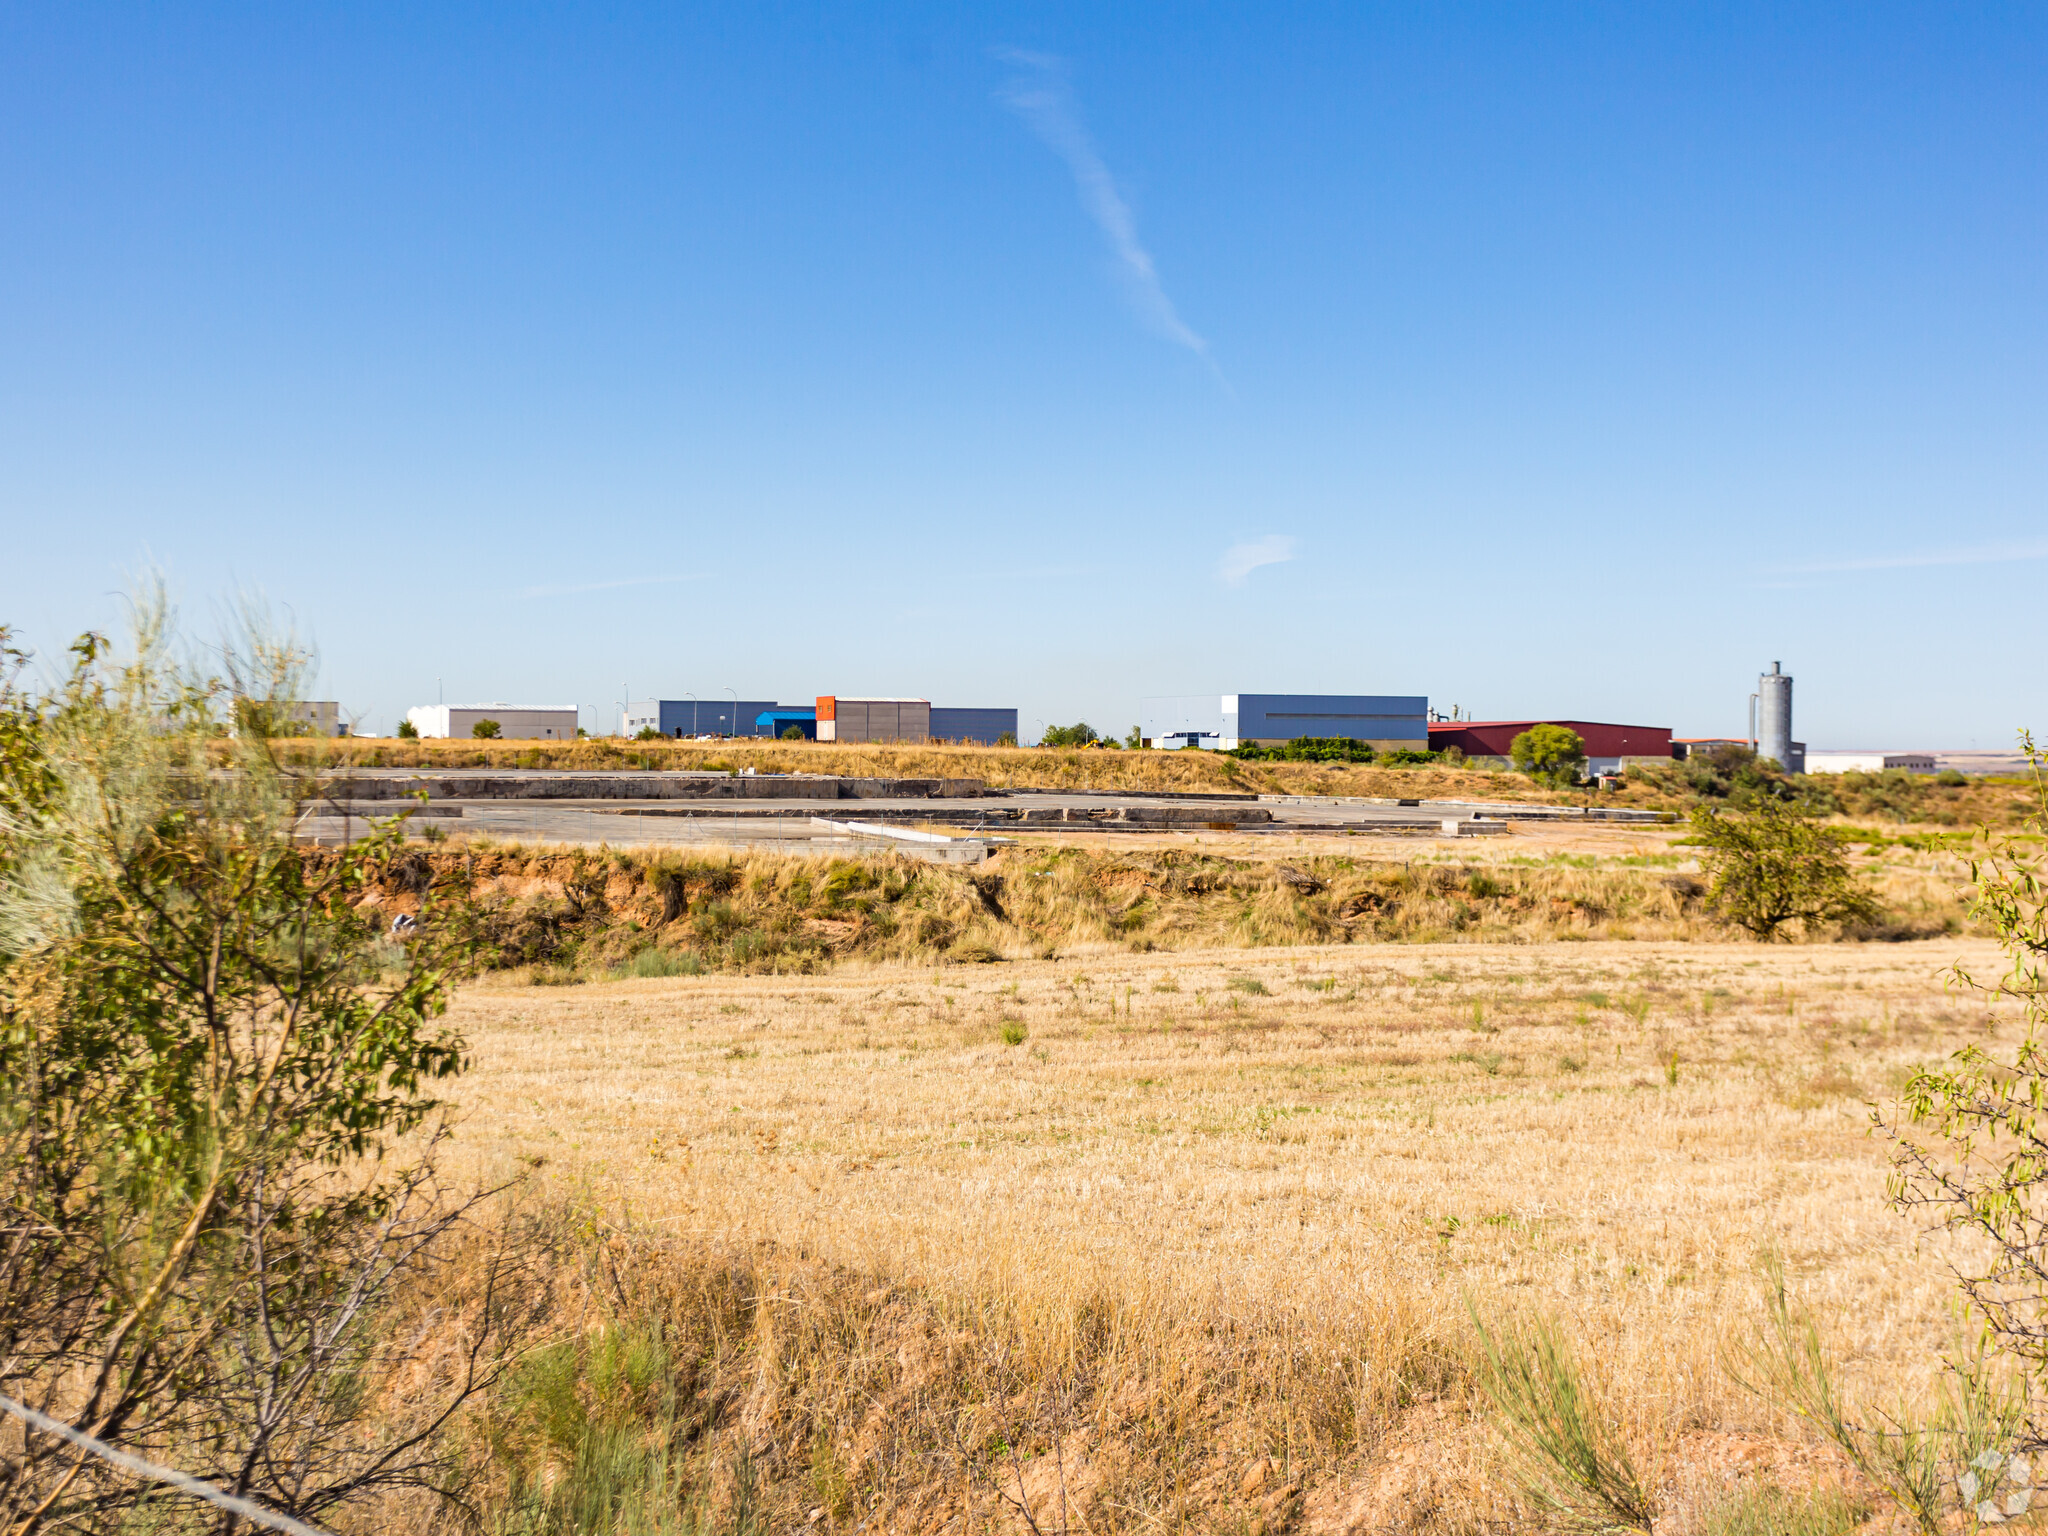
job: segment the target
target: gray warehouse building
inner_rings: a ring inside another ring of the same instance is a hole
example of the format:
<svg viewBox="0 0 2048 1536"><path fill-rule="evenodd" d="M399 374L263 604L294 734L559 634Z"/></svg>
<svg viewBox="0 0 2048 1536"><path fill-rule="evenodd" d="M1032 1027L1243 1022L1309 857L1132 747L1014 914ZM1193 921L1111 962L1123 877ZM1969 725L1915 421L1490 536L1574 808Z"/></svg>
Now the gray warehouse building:
<svg viewBox="0 0 2048 1536"><path fill-rule="evenodd" d="M1227 751L1244 744L1277 745L1300 738L1345 738L1363 741L1380 750L1428 750L1427 696L1233 694L1147 697L1143 702L1141 734L1147 746L1169 748L1192 745Z"/></svg>
<svg viewBox="0 0 2048 1536"><path fill-rule="evenodd" d="M844 743L929 740L993 745L1006 733L1015 739L1018 712L1013 708L935 708L926 699L819 696L816 707L817 739Z"/></svg>

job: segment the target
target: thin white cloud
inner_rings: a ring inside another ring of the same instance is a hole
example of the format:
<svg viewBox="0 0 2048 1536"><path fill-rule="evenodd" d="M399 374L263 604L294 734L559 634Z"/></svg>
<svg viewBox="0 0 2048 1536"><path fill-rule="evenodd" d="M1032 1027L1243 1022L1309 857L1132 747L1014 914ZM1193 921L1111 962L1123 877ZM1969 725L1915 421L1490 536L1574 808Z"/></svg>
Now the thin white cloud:
<svg viewBox="0 0 2048 1536"><path fill-rule="evenodd" d="M1218 565L1219 578L1228 586L1242 587L1252 571L1263 566L1294 560L1297 541L1292 535L1270 535L1258 540L1237 544L1225 551Z"/></svg>
<svg viewBox="0 0 2048 1536"><path fill-rule="evenodd" d="M558 596L642 586L669 584L700 579L696 574L681 574L627 578L572 584L539 585L520 589L516 595L521 598L532 598Z"/></svg>
<svg viewBox="0 0 2048 1536"><path fill-rule="evenodd" d="M1862 557L1779 568L1790 573L1834 573L2002 563L2048 559L2048 539L2035 541L1900 554Z"/></svg>
<svg viewBox="0 0 2048 1536"><path fill-rule="evenodd" d="M1182 320L1160 282L1153 259L1138 238L1134 217L1083 125L1065 75L1065 61L1048 55L1004 48L996 56L1029 71L1006 85L1000 96L1068 165L1084 208L1099 227L1118 262L1135 309L1143 321L1159 335L1194 352L1216 369L1206 341Z"/></svg>

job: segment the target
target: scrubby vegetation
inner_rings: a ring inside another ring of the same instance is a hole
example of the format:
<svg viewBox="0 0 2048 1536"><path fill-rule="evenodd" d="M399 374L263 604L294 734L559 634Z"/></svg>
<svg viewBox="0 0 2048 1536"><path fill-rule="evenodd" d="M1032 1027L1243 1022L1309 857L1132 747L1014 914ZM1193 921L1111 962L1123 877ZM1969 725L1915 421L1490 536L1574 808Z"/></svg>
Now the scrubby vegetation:
<svg viewBox="0 0 2048 1536"><path fill-rule="evenodd" d="M1249 742L1233 749L1230 755L1241 761L1255 762L1372 763L1378 755L1369 743L1351 738L1318 738L1302 737L1272 747ZM1399 756L1406 761L1435 761L1434 754L1405 752Z"/></svg>
<svg viewBox="0 0 2048 1536"><path fill-rule="evenodd" d="M114 1453L170 1464L221 1494L312 1521L443 1479L449 1453L442 1431L491 1377L495 1305L471 1305L460 1325L389 1334L479 1198L441 1184L431 1123L464 1059L463 1041L439 1019L476 946L460 903L421 905L402 943L383 940L361 905L400 844L392 826L309 868L292 842L297 790L271 759L263 730L300 691L297 648L253 633L226 647L224 679L176 662L161 601L142 601L132 655L111 662L97 636L78 643L70 676L50 694L28 691L0 630L0 1393L13 1416L0 1442L0 1524L10 1531L188 1529L189 1506L164 1510L161 1484L109 1465ZM236 719L233 773L208 773L209 746L222 719ZM82 1455L49 1422L74 1427L102 1449ZM405 1401L379 1401L377 1392L403 1377Z"/></svg>
<svg viewBox="0 0 2048 1536"><path fill-rule="evenodd" d="M1713 910L1760 940L1784 937L1789 925L1824 930L1853 924L1867 927L1882 920L1882 909L1850 862L1847 837L1820 822L1800 804L1762 795L1749 799L1740 811L1713 805L1695 812L1692 823L1709 880L1708 903Z"/></svg>
<svg viewBox="0 0 2048 1536"><path fill-rule="evenodd" d="M1741 937L1743 913L1714 907L1706 879L1682 869L1686 853L1606 861L1576 855L1532 860L1498 849L1490 861L1401 860L1333 855L1241 859L1176 849L1009 848L981 867L959 868L888 855L806 858L768 852L695 854L459 844L415 845L393 862L368 904L390 918L408 912L433 889L473 903L497 966L559 981L709 971L806 972L845 960L972 963L1106 946L1134 950L1227 946ZM1908 849L1883 867L1865 862L1858 879L1877 879L1886 911L1867 905L1811 915L1804 938L1912 938L1962 930L1965 915L1952 886L1963 865L1949 854ZM332 855L309 851L313 868Z"/></svg>
<svg viewBox="0 0 2048 1536"><path fill-rule="evenodd" d="M1809 788L1738 764L1699 824L1708 881L1681 867L1688 855L1226 858L1186 849L1016 847L972 870L887 858L694 857L401 842L389 826L342 850L293 843L301 789L260 724L297 693L295 650L244 645L221 680L173 664L150 607L133 657L116 665L92 637L55 693L28 694L0 635L0 1511L12 1532L237 1530L195 1493L342 1530L601 1536L785 1530L1642 1531L1668 1536L1818 1535L1898 1516L1929 1536L2026 1514L2042 1445L2044 892L2035 827L1976 849L1969 920L2000 942L1954 939L1956 992L1940 992L1924 948L1538 944L1540 940L1725 938L1752 876L1867 881L1894 936L1961 928L1946 839L1818 834ZM1858 936L1874 910L1793 896L1802 938ZM199 1488L59 1440L50 1421L203 1479ZM1893 1204L1954 1238L1941 1248L1873 1220L1886 1170ZM1980 1332L1943 1351L1957 1279Z"/></svg>

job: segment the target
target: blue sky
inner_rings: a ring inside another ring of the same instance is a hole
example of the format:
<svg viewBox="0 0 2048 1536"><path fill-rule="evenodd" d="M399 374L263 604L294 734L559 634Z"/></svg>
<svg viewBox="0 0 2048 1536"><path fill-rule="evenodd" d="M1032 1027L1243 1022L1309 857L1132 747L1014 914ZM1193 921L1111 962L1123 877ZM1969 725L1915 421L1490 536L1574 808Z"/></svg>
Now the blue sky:
<svg viewBox="0 0 2048 1536"><path fill-rule="evenodd" d="M2039 636L2048 484L2048 11L2038 7L912 5L0 7L0 616L52 651L83 627L113 625L130 575L160 565L198 627L226 594L260 589L319 641L321 688L383 732L413 703L499 699L614 708L619 696L905 694L1126 729L1145 694L1244 691L1421 692L1484 717L1550 714L1739 733L1755 673L1779 659L1798 678L1798 734L1816 746L1995 747L2048 718Z"/></svg>

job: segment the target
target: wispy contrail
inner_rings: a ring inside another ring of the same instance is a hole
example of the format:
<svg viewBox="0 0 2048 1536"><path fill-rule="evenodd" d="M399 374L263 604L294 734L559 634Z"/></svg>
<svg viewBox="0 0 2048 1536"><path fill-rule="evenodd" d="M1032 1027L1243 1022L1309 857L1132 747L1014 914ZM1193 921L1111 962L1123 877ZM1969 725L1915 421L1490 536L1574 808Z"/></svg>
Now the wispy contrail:
<svg viewBox="0 0 2048 1536"><path fill-rule="evenodd" d="M1185 323L1162 288L1152 257L1139 241L1133 215L1083 125L1066 78L1065 62L1053 56L1004 48L995 56L1029 71L1007 85L1000 95L1068 165L1085 209L1097 223L1119 263L1134 304L1144 322L1162 336L1194 352L1215 368L1206 340Z"/></svg>
<svg viewBox="0 0 2048 1536"><path fill-rule="evenodd" d="M1860 557L1780 568L1783 572L1799 574L1848 572L1958 565L1996 564L2048 558L2048 540L2022 542L1900 554Z"/></svg>
<svg viewBox="0 0 2048 1536"><path fill-rule="evenodd" d="M1292 535L1270 535L1258 540L1236 545L1226 550L1219 563L1218 574L1225 584L1235 587L1243 586L1250 573L1261 566L1291 561L1295 556L1297 541Z"/></svg>

